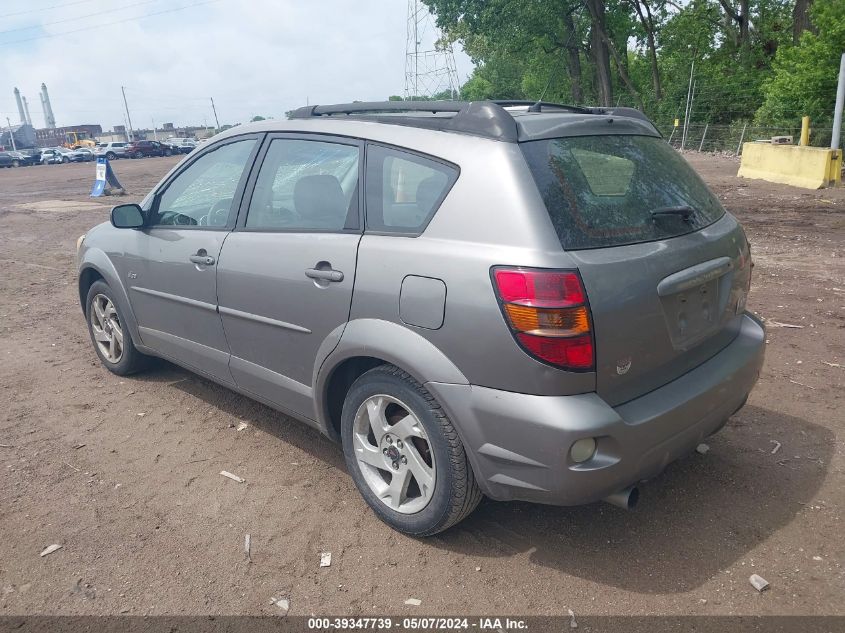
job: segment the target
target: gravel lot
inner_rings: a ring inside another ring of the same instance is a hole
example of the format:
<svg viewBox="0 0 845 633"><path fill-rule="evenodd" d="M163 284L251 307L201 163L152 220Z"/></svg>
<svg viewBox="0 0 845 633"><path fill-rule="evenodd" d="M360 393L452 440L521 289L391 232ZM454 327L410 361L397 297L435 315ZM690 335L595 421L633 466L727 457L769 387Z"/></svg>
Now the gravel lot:
<svg viewBox="0 0 845 633"><path fill-rule="evenodd" d="M570 608L577 614L845 614L845 539L842 535L845 506L845 189L815 192L736 178L737 160L689 153L688 158L746 227L756 264L749 307L770 321L766 367L746 407L713 439L706 455L692 454L643 487L640 506L632 514L603 504L570 509L486 502L464 524L436 537L418 541L395 533L373 517L346 474L340 449L313 431L265 407L168 364L138 377L118 379L100 366L89 341L76 293L75 240L87 228L106 219L112 199L88 199L95 167L79 164L0 170L0 593L0 614L274 614L271 597L289 597L291 614L566 614ZM132 201L139 200L177 159L155 158L113 164ZM764 577L772 587L760 595L748 582L752 572ZM219 476L221 469L241 475L244 485ZM319 568L320 552L332 552L331 567ZM243 554L244 535L251 534L251 562ZM38 554L51 543L63 548L42 558ZM420 598L420 607L404 606L406 598Z"/></svg>

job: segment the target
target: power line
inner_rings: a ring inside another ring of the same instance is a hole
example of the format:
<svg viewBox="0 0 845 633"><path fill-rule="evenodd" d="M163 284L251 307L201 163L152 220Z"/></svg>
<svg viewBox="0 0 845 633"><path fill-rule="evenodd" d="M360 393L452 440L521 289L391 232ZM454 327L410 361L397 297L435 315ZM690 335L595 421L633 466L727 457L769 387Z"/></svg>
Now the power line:
<svg viewBox="0 0 845 633"><path fill-rule="evenodd" d="M76 0L76 1L31 9L29 9L22 11L3 14L0 14L0 18L10 17L59 8L63 8L81 4L93 2L95 0Z"/></svg>
<svg viewBox="0 0 845 633"><path fill-rule="evenodd" d="M134 7L158 2L160 0L143 0L143 1L116 8L108 9L101 11L75 17L67 18L50 22L43 22L32 26L22 27L0 31L0 35L10 33L31 30L46 26L81 20L86 18L99 16L103 14L117 12Z"/></svg>
<svg viewBox="0 0 845 633"><path fill-rule="evenodd" d="M34 37L8 41L4 42L0 42L0 46L16 44L48 38L53 38L101 28L123 23L144 19L160 15L172 13L186 9L218 2L221 0L205 0L201 2L197 2L179 7L146 14L85 27L59 33L49 34L44 34Z"/></svg>

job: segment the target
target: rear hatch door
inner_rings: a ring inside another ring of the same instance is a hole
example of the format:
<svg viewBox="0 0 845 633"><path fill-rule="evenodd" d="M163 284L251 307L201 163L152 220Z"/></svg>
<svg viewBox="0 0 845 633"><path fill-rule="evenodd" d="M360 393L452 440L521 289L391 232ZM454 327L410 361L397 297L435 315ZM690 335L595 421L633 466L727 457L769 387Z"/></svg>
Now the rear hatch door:
<svg viewBox="0 0 845 633"><path fill-rule="evenodd" d="M611 405L624 403L666 384L709 359L730 343L739 331L750 275L750 258L745 234L682 157L660 138L636 135L599 135L540 140L521 144L563 247L576 261L587 291L595 340L597 393Z"/></svg>

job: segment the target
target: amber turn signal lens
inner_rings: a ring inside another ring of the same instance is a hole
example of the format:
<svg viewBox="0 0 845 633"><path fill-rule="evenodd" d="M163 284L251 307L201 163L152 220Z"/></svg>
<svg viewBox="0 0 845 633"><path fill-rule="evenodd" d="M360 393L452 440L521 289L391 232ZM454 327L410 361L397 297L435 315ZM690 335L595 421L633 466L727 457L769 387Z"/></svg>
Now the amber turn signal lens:
<svg viewBox="0 0 845 633"><path fill-rule="evenodd" d="M537 308L513 304L505 304L505 309L511 324L515 330L542 336L567 337L588 333L590 329L588 316L586 307L547 309Z"/></svg>

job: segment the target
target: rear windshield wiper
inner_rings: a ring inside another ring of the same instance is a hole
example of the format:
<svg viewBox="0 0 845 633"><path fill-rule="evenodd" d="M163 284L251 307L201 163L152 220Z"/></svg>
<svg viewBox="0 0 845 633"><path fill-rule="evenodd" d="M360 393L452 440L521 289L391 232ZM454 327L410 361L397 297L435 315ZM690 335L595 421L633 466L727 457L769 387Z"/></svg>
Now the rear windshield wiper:
<svg viewBox="0 0 845 633"><path fill-rule="evenodd" d="M696 211L693 207L686 205L682 205L676 206L659 207L651 210L650 213L653 218L664 216L681 216L683 219L688 221L690 218Z"/></svg>

